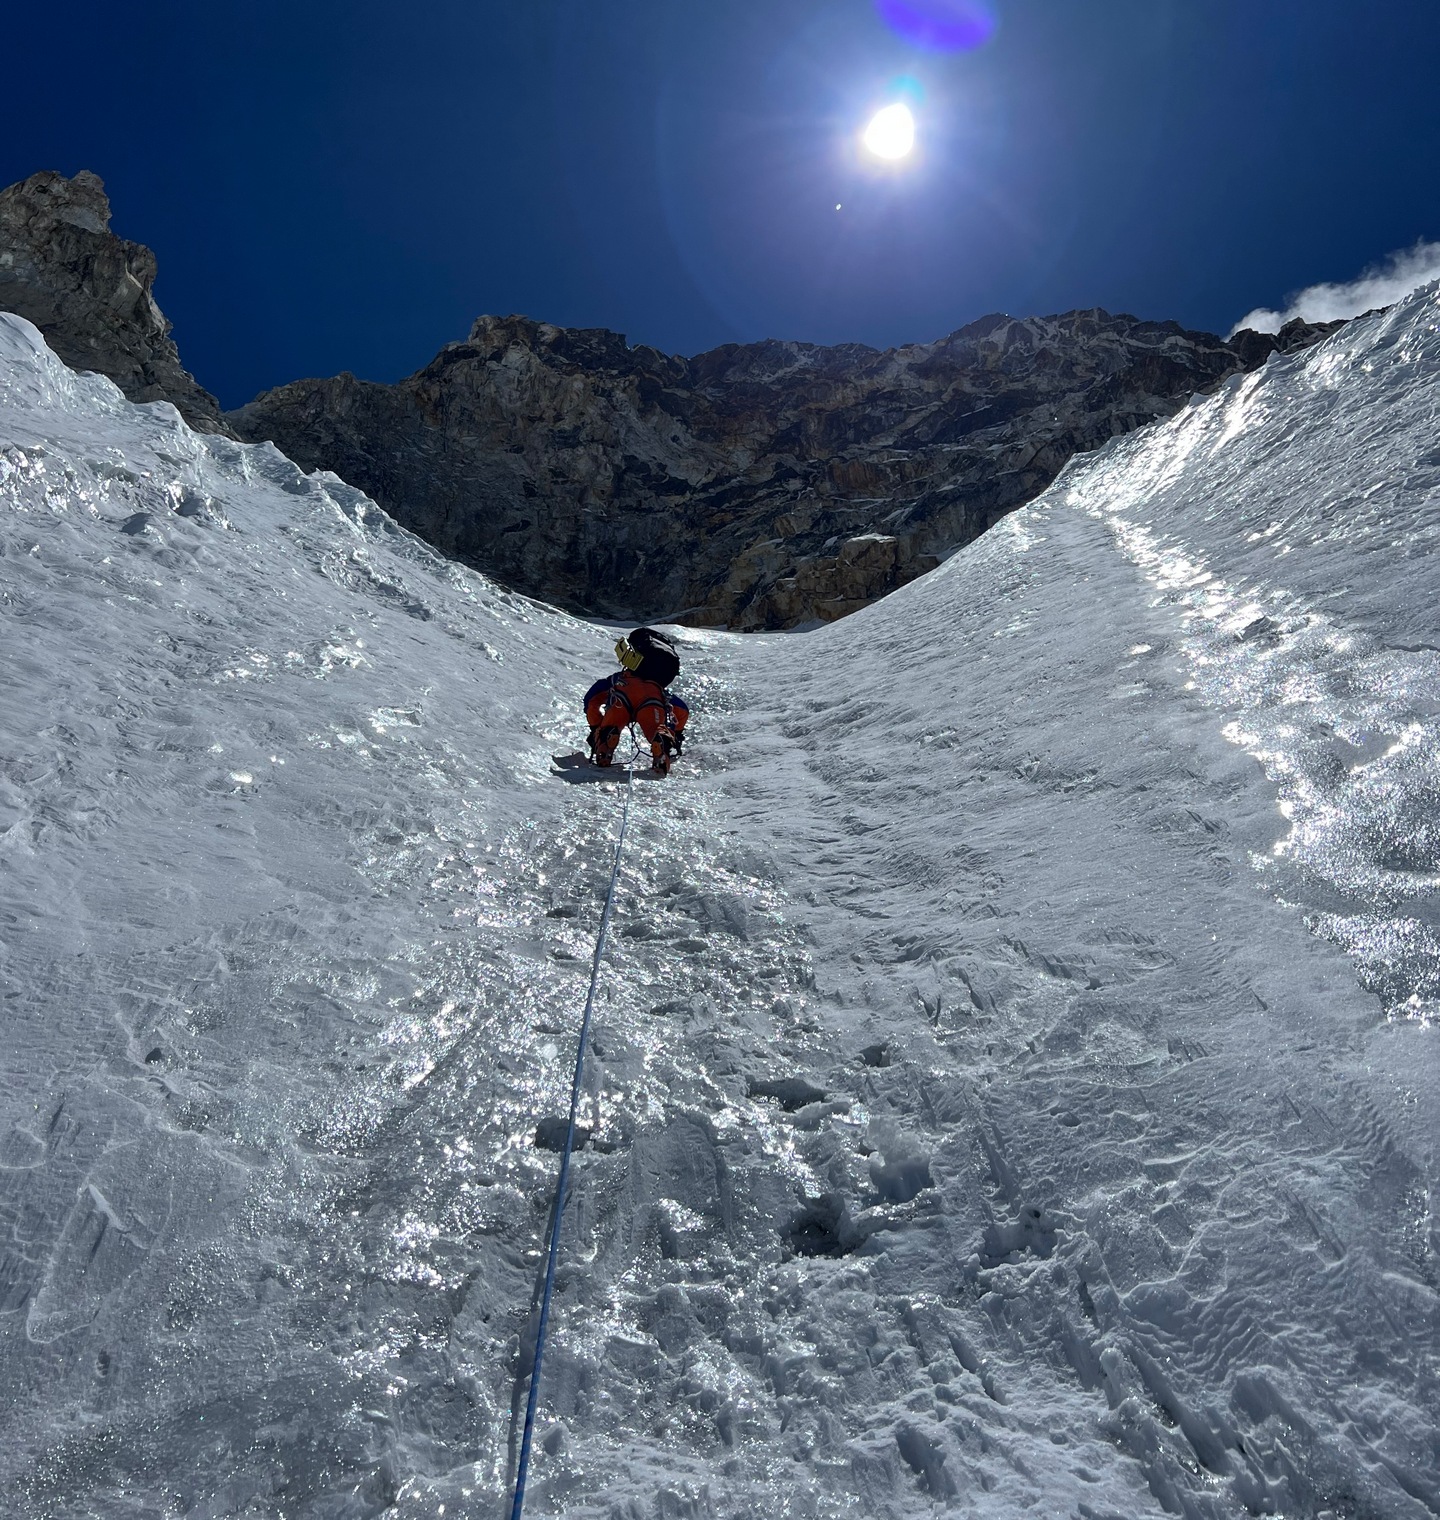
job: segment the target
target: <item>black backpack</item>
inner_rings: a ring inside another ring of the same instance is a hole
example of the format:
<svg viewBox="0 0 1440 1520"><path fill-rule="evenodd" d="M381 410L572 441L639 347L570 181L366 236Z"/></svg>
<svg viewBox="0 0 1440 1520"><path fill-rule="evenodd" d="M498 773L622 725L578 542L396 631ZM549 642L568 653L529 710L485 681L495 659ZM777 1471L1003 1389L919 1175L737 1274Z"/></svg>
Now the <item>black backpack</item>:
<svg viewBox="0 0 1440 1520"><path fill-rule="evenodd" d="M643 658L633 673L640 679L653 682L666 689L679 674L680 660L674 644L664 635L646 626L632 631L627 642Z"/></svg>

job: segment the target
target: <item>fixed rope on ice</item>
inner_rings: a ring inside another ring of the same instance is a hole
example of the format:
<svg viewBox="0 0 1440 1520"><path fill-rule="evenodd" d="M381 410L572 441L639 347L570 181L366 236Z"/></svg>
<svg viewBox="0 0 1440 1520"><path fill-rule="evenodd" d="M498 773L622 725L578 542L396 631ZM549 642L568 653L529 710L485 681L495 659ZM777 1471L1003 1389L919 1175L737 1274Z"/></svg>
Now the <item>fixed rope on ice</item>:
<svg viewBox="0 0 1440 1520"><path fill-rule="evenodd" d="M633 781L627 772L620 828L598 933L578 1041L567 1128L559 1166L550 1223L548 1254L539 1312L520 1455L517 1467L511 1520L521 1520L532 1445L543 1356L556 1271L568 1173L574 1142L592 1014L625 842Z"/></svg>

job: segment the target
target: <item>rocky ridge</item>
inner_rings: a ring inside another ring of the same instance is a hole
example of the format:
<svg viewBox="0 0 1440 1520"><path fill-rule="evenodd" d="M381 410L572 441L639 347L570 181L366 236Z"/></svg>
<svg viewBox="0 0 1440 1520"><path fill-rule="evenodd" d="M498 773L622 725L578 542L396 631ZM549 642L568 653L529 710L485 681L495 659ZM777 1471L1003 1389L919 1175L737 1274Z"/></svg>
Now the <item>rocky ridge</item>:
<svg viewBox="0 0 1440 1520"><path fill-rule="evenodd" d="M296 382L265 394L228 417L242 438L269 439L307 468L328 467L368 492L417 534L519 589L589 612L755 629L837 619L908 581L1042 491L1072 456L1175 411L1190 397L1332 329L1295 323L1276 336L1244 332L1232 340L1095 309L1042 318L985 317L936 342L887 350L787 342L729 345L687 360L633 345L611 331L563 329L518 317L480 317L466 342L448 345L426 368L392 386L342 376Z"/></svg>
<svg viewBox="0 0 1440 1520"><path fill-rule="evenodd" d="M171 401L190 425L202 432L230 434L217 401L183 367L167 321L153 298L156 257L148 247L120 238L110 231L111 208L100 177L85 170L71 178L45 170L0 191L0 308L28 319L41 331L51 349L71 368L101 373L114 381L131 401Z"/></svg>
<svg viewBox="0 0 1440 1520"><path fill-rule="evenodd" d="M588 613L754 629L837 619L916 577L1045 488L1072 456L1175 411L1192 395L1338 327L1293 323L1274 336L1242 331L1233 340L1095 309L1042 318L985 317L936 342L886 350L777 341L725 346L689 359L667 355L605 330L566 329L519 317L479 317L465 342L449 344L421 371L390 386L344 375L293 381L226 415L183 367L153 295L154 253L109 232L110 206L97 176L41 173L0 193L0 306L31 319L67 364L108 374L134 401L171 400L197 429L273 443L306 469L327 468L368 493L417 534L517 590Z"/></svg>

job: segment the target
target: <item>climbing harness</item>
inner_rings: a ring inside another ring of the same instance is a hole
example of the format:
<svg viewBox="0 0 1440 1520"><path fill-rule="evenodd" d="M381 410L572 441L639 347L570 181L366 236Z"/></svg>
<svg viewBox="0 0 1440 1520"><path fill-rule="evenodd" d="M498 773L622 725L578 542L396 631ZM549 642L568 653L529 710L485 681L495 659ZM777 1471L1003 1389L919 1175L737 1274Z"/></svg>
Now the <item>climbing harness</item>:
<svg viewBox="0 0 1440 1520"><path fill-rule="evenodd" d="M540 1306L520 1454L510 1520L521 1520L531 1451L542 1363L556 1271L568 1173L574 1142L591 1018L625 842L633 780L628 772L620 828L595 948L588 991L579 1034L566 1135L560 1161L551 1216L548 1256Z"/></svg>

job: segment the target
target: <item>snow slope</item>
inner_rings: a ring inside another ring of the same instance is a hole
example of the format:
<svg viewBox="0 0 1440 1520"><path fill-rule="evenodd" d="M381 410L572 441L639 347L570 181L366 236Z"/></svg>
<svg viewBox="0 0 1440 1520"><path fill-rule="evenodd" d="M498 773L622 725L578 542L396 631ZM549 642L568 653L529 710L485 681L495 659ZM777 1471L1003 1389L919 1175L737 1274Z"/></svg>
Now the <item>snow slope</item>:
<svg viewBox="0 0 1440 1520"><path fill-rule="evenodd" d="M580 1516L1433 1516L1440 1508L1436 1186L1440 659L1434 560L1440 346L1432 292L1072 466L1045 498L895 597L820 633L759 638L685 634L694 752L667 784L638 783L591 1069L590 1143L577 1160L528 1513ZM620 793L550 777L549 754L578 742L577 695L608 662L609 635L448 565L334 477L304 475L274 451L191 434L168 406L131 407L107 382L65 371L24 322L0 316L0 597L8 661L0 696L0 1501L23 1516L495 1516L504 1506L519 1369L556 1158L534 1142L537 1122L561 1112Z"/></svg>

